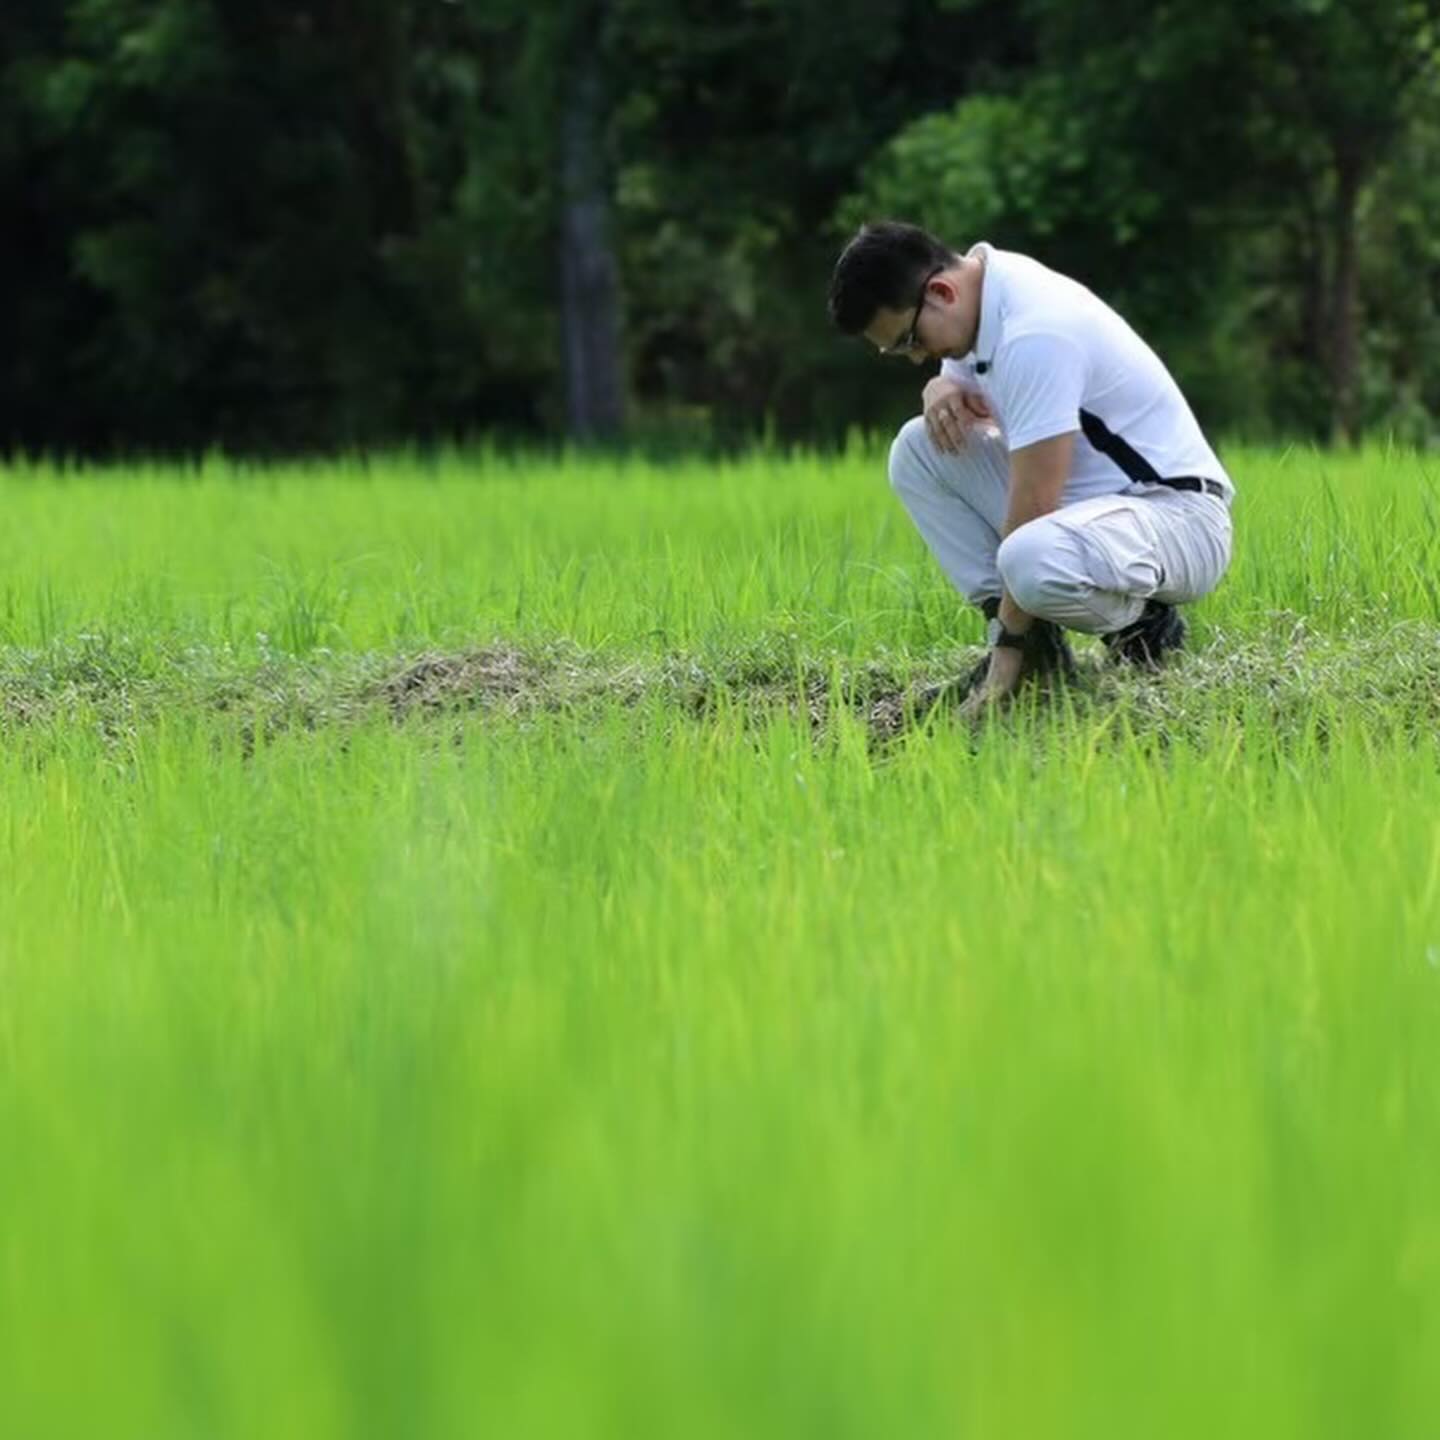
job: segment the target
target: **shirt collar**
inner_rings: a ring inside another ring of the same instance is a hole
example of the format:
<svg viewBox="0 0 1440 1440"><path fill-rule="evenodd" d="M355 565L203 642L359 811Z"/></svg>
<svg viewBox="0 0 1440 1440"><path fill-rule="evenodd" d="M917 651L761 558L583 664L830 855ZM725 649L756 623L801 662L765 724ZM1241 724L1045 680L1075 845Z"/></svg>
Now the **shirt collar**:
<svg viewBox="0 0 1440 1440"><path fill-rule="evenodd" d="M995 248L986 242L977 242L967 253L967 258L980 258L984 265L982 283L979 320L974 347L967 359L973 360L981 374L990 367L1000 336L1002 287Z"/></svg>

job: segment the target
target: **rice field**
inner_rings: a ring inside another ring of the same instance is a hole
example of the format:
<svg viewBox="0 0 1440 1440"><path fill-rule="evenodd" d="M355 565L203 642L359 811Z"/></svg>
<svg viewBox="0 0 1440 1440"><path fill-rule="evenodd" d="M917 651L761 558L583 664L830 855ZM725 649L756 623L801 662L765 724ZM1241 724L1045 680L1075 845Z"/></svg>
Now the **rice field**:
<svg viewBox="0 0 1440 1440"><path fill-rule="evenodd" d="M1238 555L1223 588L1192 612L1192 649L1158 679L1113 675L1086 641L1080 683L973 732L943 711L916 722L908 697L969 661L980 638L884 485L882 450L858 440L840 457L769 453L713 464L464 453L290 466L0 470L0 1426L3 1437L795 1437L1431 1437L1440 1398L1440 461L1406 452L1234 451Z"/></svg>

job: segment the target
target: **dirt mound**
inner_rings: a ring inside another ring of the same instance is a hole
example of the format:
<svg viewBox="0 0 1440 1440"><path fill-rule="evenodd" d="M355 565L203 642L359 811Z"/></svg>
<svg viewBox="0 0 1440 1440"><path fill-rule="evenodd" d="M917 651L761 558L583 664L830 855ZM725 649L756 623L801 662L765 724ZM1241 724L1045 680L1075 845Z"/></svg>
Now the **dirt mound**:
<svg viewBox="0 0 1440 1440"><path fill-rule="evenodd" d="M535 653L501 644L462 653L429 652L413 658L370 689L369 698L383 700L397 719L452 710L500 710L510 713L568 707L594 698L633 704L655 694L684 713L702 719L727 703L760 714L782 706L802 711L816 731L825 729L837 704L864 718L875 739L883 741L902 733L936 705L941 685L917 683L906 687L881 666L838 679L828 670L781 674L745 667L711 672L694 663L671 660L654 666L602 664L577 653Z"/></svg>
<svg viewBox="0 0 1440 1440"><path fill-rule="evenodd" d="M427 653L409 662L404 669L382 682L377 688L397 715L453 708L522 707L541 698L547 687L548 668L533 656L513 647L494 646L474 651L455 654Z"/></svg>

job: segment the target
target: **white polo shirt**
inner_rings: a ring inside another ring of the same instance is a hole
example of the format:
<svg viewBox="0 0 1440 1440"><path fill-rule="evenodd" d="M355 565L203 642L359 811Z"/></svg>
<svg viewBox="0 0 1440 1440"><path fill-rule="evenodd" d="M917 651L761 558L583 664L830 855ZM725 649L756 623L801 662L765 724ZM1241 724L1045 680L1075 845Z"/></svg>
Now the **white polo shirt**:
<svg viewBox="0 0 1440 1440"><path fill-rule="evenodd" d="M1011 451L1069 432L1077 432L1070 476L1063 493L1062 504L1115 492L1156 477L1205 477L1222 483L1228 500L1235 490L1169 371L1151 349L1119 315L1084 286L1023 255L979 243L968 254L984 259L980 315L975 347L963 360L944 360L941 373L985 394Z"/></svg>

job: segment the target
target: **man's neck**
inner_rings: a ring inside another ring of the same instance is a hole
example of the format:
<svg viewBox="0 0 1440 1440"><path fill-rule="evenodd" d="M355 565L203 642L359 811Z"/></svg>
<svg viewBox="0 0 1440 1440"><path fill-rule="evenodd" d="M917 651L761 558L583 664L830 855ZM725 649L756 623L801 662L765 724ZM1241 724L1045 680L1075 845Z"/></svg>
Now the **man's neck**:
<svg viewBox="0 0 1440 1440"><path fill-rule="evenodd" d="M985 271L984 259L978 255L967 255L960 260L956 285L962 308L961 313L965 326L965 338L962 344L952 351L946 352L949 358L959 359L974 352L978 339Z"/></svg>

